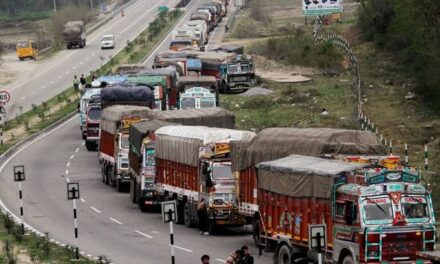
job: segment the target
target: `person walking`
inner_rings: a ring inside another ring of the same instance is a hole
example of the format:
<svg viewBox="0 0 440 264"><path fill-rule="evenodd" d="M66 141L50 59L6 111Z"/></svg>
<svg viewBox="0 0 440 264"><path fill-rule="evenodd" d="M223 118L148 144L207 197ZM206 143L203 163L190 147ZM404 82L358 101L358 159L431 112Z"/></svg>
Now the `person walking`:
<svg viewBox="0 0 440 264"><path fill-rule="evenodd" d="M210 259L209 255L203 255L201 258L201 263L204 264L209 264Z"/></svg>
<svg viewBox="0 0 440 264"><path fill-rule="evenodd" d="M73 84L74 89L77 93L79 90L79 86L80 82L76 75L74 75Z"/></svg>
<svg viewBox="0 0 440 264"><path fill-rule="evenodd" d="M244 245L241 248L243 254L242 263L245 264L254 264L254 259L253 257L249 252L248 246Z"/></svg>
<svg viewBox="0 0 440 264"><path fill-rule="evenodd" d="M226 260L226 264L243 264L242 260L243 258L243 254L242 250L238 249L239 250L236 250L229 255Z"/></svg>
<svg viewBox="0 0 440 264"><path fill-rule="evenodd" d="M201 234L209 235L208 231L207 233L208 218L207 207L204 198L201 198L201 199L198 205L197 210L198 221L200 233Z"/></svg>

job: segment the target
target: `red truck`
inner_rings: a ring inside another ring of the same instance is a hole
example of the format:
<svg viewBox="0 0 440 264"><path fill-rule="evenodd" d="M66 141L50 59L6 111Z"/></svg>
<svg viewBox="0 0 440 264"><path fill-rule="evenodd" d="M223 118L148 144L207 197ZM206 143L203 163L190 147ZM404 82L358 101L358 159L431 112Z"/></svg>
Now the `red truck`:
<svg viewBox="0 0 440 264"><path fill-rule="evenodd" d="M137 203L141 211L145 211L159 204L160 200L156 189L155 162L154 158L155 154L155 131L161 127L174 124L175 125L179 124L196 126L201 125L214 127L233 128L235 119L234 115L230 112L219 108L205 108L207 109L173 110L159 113L159 120L146 121L134 124L130 129L130 135L129 139L130 143L129 160L131 184L130 187L130 194L132 202Z"/></svg>
<svg viewBox="0 0 440 264"><path fill-rule="evenodd" d="M156 162L157 190L162 199L177 199L177 220L189 227L197 223L197 216L196 211L198 202L203 198L207 204L209 220L209 233L215 233L218 226L241 226L245 224L245 219L239 215L236 201L237 195L237 180L232 175L229 143L234 140L240 140L249 139L255 136L255 132L197 126L165 126L155 131L156 140Z"/></svg>
<svg viewBox="0 0 440 264"><path fill-rule="evenodd" d="M257 204L260 210L260 218L256 240L269 251L275 251L273 264L318 262L318 253L322 254L323 263L339 263L343 264L366 263L431 263L416 256L416 252L433 250L435 242L435 221L431 193L420 182L418 169L403 167L392 170L378 166L372 168L366 164L352 163L298 155L292 155L281 159L261 163L257 164L258 198Z"/></svg>
<svg viewBox="0 0 440 264"><path fill-rule="evenodd" d="M258 197L256 172L255 165L261 162L273 160L285 157L291 154L297 154L317 157L321 157L322 155L351 154L355 157L362 155L368 155L373 156L386 155L386 148L381 145L375 134L363 131L325 128L267 128L259 132L257 136L248 142L242 141L235 141L231 143L231 150L233 162L232 168L240 182L239 199L239 209L241 214L247 217L248 223L254 223L259 220L259 210L257 202Z"/></svg>

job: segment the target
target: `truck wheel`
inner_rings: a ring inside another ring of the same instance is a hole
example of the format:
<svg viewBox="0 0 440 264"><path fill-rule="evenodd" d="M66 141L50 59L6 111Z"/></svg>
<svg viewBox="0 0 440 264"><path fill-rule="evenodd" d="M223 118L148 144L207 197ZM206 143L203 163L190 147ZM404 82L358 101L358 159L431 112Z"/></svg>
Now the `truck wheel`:
<svg viewBox="0 0 440 264"><path fill-rule="evenodd" d="M215 234L217 230L217 226L215 220L211 220L210 218L209 222L208 229L209 234L211 235Z"/></svg>
<svg viewBox="0 0 440 264"><path fill-rule="evenodd" d="M101 165L101 174L102 182L105 183L106 182L105 177L106 179L105 174L105 166L103 165Z"/></svg>
<svg viewBox="0 0 440 264"><path fill-rule="evenodd" d="M109 185L109 172L110 174L109 169L109 168L106 164L105 167L104 171L105 175L105 184L108 185Z"/></svg>
<svg viewBox="0 0 440 264"><path fill-rule="evenodd" d="M350 255L346 255L343 260L342 263L343 264L354 264L354 261L352 256Z"/></svg>
<svg viewBox="0 0 440 264"><path fill-rule="evenodd" d="M115 168L111 167L110 166L108 175L110 186L112 187L116 187L116 182L114 169Z"/></svg>
<svg viewBox="0 0 440 264"><path fill-rule="evenodd" d="M67 49L71 49L71 47L68 43L66 46Z"/></svg>
<svg viewBox="0 0 440 264"><path fill-rule="evenodd" d="M290 248L285 244L284 244L280 246L274 255L274 264L291 264L292 259L291 252Z"/></svg>
<svg viewBox="0 0 440 264"><path fill-rule="evenodd" d="M85 144L86 148L88 151L92 151L93 149L92 143L88 141L86 141Z"/></svg>
<svg viewBox="0 0 440 264"><path fill-rule="evenodd" d="M146 212L148 211L148 207L144 204L144 200L143 198L139 198L138 201L138 205L141 212Z"/></svg>
<svg viewBox="0 0 440 264"><path fill-rule="evenodd" d="M136 203L137 198L136 195L136 182L132 180L130 182L130 198L132 202L132 203Z"/></svg>
<svg viewBox="0 0 440 264"><path fill-rule="evenodd" d="M118 192L122 192L123 190L123 186L124 186L122 182L121 183L121 179L117 179L115 180L116 184L116 188Z"/></svg>
<svg viewBox="0 0 440 264"><path fill-rule="evenodd" d="M184 222L185 226L189 227L190 228L194 226L194 221L193 223L192 217L190 205L189 203L186 203L184 207Z"/></svg>
<svg viewBox="0 0 440 264"><path fill-rule="evenodd" d="M182 201L178 201L177 204L177 223L180 224L184 224L184 207L186 203L185 203Z"/></svg>

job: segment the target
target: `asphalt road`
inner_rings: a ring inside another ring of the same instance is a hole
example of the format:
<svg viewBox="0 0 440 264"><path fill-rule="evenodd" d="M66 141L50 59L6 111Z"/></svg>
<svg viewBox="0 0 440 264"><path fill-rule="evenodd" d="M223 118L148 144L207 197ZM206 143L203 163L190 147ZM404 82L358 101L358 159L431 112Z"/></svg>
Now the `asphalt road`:
<svg viewBox="0 0 440 264"><path fill-rule="evenodd" d="M72 85L73 77L75 75L87 74L98 67L124 47L127 41L135 38L141 31L147 27L149 22L153 21L158 11L158 7L162 5L173 7L178 3L178 0L138 0L124 10L124 16L117 15L103 26L87 36L87 46L83 49L63 50L50 58L40 61L23 61L22 64L31 63L37 64L32 71L26 72L15 81L2 89L11 93L11 101L6 104L6 113L7 119L13 118L20 113L20 105L23 112L30 110L33 104L38 105L60 93L68 87ZM100 40L101 36L107 34L115 34L116 44L115 49L105 50L101 50L100 45Z"/></svg>
<svg viewBox="0 0 440 264"><path fill-rule="evenodd" d="M60 244L75 245L74 237L72 203L66 197L66 182L79 182L82 200L78 201L79 245L83 254L92 258L105 255L111 258L112 262L120 264L161 263L170 262L169 232L169 224L163 224L159 213L141 213L136 205L132 204L128 193L118 193L112 188L101 182L97 153L87 151L80 136L78 116L75 116L57 128L32 141L21 148L0 167L0 204L17 216L19 212L19 203L17 186L13 181L13 165L26 165L26 180L23 184L25 222L33 229L43 232L49 232L51 239ZM257 263L271 263L271 254L267 253L257 258L257 251L253 244L252 237L245 228L226 230L221 235L211 236L200 236L197 230L175 224L176 263L200 263L200 255L207 254L211 256L211 263L222 263L231 252L244 244L249 245ZM134 4L129 12L137 12L142 6L151 12L157 9L157 2L144 5L145 1ZM64 51L81 54L89 49L96 50L96 54L86 58L96 57L99 51L98 46L92 49L93 43L84 50ZM62 87L70 83L70 74L65 74L59 79L60 87L62 80L66 82ZM53 58L61 64L69 60L73 61L75 56L68 54L65 59ZM118 31L104 26L107 30L96 36L97 40L100 35ZM199 5L202 0L196 0L187 8L192 9ZM168 44L166 39L157 50L166 49ZM213 36L217 38L221 34L220 25ZM60 68L56 64L43 75ZM58 83L49 83L51 89L58 89ZM90 58L87 63L91 70L94 64ZM35 76L35 82L44 76ZM16 85L14 91L22 90ZM117 37L118 43L123 43Z"/></svg>

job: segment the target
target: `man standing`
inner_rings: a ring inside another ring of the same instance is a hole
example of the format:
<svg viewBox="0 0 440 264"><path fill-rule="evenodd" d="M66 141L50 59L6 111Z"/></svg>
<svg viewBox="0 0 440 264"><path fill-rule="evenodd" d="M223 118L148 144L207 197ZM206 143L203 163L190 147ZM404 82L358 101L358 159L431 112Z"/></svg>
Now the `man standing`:
<svg viewBox="0 0 440 264"><path fill-rule="evenodd" d="M209 234L207 231L208 219L207 207L204 198L202 198L199 203L197 209L198 222L200 231L200 234L210 235Z"/></svg>
<svg viewBox="0 0 440 264"><path fill-rule="evenodd" d="M239 250L236 250L229 255L226 260L226 264L242 264L243 254L242 250L238 249Z"/></svg>
<svg viewBox="0 0 440 264"><path fill-rule="evenodd" d="M74 75L73 84L74 89L77 93L79 90L79 84L80 82L76 75Z"/></svg>
<svg viewBox="0 0 440 264"><path fill-rule="evenodd" d="M82 90L82 92L85 88L86 82L86 80L83 73L80 78L80 83L81 85L80 90Z"/></svg>
<svg viewBox="0 0 440 264"><path fill-rule="evenodd" d="M254 264L254 259L253 257L249 252L248 246L244 245L241 248L241 249L243 253L242 263L245 264Z"/></svg>

